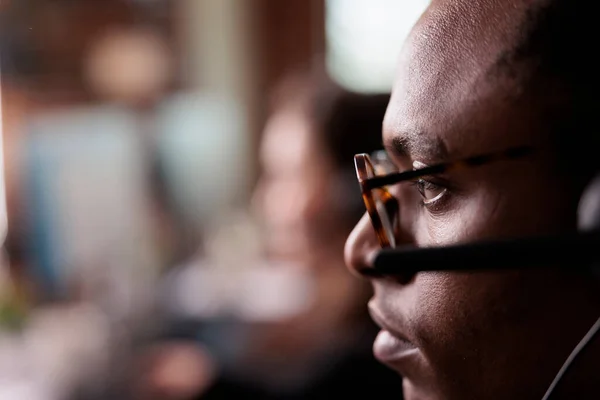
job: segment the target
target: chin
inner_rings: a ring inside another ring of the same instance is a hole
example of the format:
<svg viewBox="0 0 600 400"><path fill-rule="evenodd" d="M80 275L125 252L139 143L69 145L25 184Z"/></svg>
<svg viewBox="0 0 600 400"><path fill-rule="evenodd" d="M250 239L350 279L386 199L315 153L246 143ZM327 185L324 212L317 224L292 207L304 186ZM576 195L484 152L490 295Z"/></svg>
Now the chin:
<svg viewBox="0 0 600 400"><path fill-rule="evenodd" d="M438 398L429 393L420 390L416 387L407 379L403 379L403 395L404 400L435 400Z"/></svg>

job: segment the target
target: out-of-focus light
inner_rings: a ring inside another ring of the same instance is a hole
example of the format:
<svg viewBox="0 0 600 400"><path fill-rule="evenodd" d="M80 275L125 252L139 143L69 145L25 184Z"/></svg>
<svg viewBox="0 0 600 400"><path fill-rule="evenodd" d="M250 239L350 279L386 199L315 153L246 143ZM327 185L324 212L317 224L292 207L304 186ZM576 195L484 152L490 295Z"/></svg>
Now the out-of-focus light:
<svg viewBox="0 0 600 400"><path fill-rule="evenodd" d="M0 83L0 247L2 246L6 237L7 231L7 226L6 203L5 192L4 169L4 160L3 137L2 95L2 88ZM0 77L2 72L0 68ZM2 266L0 263L0 269Z"/></svg>
<svg viewBox="0 0 600 400"><path fill-rule="evenodd" d="M428 4L429 0L326 0L327 10L326 30L327 38L327 65L332 76L343 85L353 90L364 92L382 92L391 90L396 61L403 42L417 20Z"/></svg>
<svg viewBox="0 0 600 400"><path fill-rule="evenodd" d="M86 63L86 77L93 90L107 100L131 102L135 103L159 97L167 85L172 73L170 56L167 45L159 35L151 30L130 30L111 30L91 46Z"/></svg>

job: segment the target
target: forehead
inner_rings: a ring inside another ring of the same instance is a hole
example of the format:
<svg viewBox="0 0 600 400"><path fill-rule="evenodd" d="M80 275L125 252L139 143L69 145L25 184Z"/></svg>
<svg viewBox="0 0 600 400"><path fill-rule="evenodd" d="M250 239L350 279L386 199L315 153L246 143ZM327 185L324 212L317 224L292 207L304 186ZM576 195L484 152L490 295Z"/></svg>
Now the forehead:
<svg viewBox="0 0 600 400"><path fill-rule="evenodd" d="M468 1L434 1L415 26L401 52L390 104L384 122L384 141L388 146L393 141L402 143L413 155L425 157L448 153L452 154L473 151L488 151L490 146L508 144L500 142L511 140L510 136L499 134L502 128L508 130L508 123L515 119L501 114L511 112L504 101L507 91L512 90L509 78L496 78L495 73L499 62L517 43L527 11L527 5L522 2L486 2L472 0ZM501 121L507 124L503 127Z"/></svg>

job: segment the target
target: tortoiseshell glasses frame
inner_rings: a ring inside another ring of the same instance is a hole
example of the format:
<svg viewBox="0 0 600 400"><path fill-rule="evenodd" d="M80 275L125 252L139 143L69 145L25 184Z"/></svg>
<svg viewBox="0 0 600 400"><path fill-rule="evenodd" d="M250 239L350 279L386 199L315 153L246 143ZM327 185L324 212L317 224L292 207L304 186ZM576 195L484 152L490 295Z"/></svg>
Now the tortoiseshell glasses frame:
<svg viewBox="0 0 600 400"><path fill-rule="evenodd" d="M492 153L481 154L462 159L438 164L419 169L402 172L398 172L397 168L391 162L384 151L377 152L370 156L364 153L355 155L354 160L357 177L360 184L363 200L380 244L382 248L396 248L396 234L399 222L399 201L388 191L387 186L409 181L415 181L423 177L442 174L457 170L477 167L499 161L518 159L530 155L534 149L529 146L519 146Z"/></svg>

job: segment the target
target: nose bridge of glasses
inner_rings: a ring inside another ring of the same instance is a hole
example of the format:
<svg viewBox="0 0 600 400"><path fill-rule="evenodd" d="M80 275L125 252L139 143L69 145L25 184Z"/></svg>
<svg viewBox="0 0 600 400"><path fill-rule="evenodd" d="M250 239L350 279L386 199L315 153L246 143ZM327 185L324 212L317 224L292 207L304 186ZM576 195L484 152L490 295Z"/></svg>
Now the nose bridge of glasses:
<svg viewBox="0 0 600 400"><path fill-rule="evenodd" d="M381 204L380 210L378 210L388 237L388 241L393 248L396 244L396 237L398 233L400 218L399 212L400 210L400 206L399 199L393 195L385 188L377 188L379 189L374 189Z"/></svg>
<svg viewBox="0 0 600 400"><path fill-rule="evenodd" d="M357 178L361 183L366 180L370 179L376 176L375 173L375 169L373 164L368 154L362 153L363 154L358 154L354 156L354 161Z"/></svg>
<svg viewBox="0 0 600 400"><path fill-rule="evenodd" d="M393 173L400 172L396 166L389 157L388 153L384 150L380 150L373 153L370 158L374 167L376 177L377 176L384 176Z"/></svg>
<svg viewBox="0 0 600 400"><path fill-rule="evenodd" d="M371 155L361 154L355 156L355 165L358 179L361 183L363 194L363 198L377 236L382 247L396 247L396 235L399 225L399 215L400 205L398 199L390 193L386 186L371 187L367 184L372 178L380 177L399 172L395 166L389 159L384 151L379 151Z"/></svg>
<svg viewBox="0 0 600 400"><path fill-rule="evenodd" d="M389 158L386 151L381 150L375 152L370 155L365 153L355 155L354 160L356 170L359 180L364 180L377 177L380 177L399 172L398 168L395 165Z"/></svg>
<svg viewBox="0 0 600 400"><path fill-rule="evenodd" d="M369 161L373 169L373 177L384 177L388 175L398 173L398 169L389 158L386 152L384 150L373 153L372 157L368 158ZM392 215L398 211L399 207L398 200L388 189L389 185L385 185L372 189L384 206L386 211Z"/></svg>

